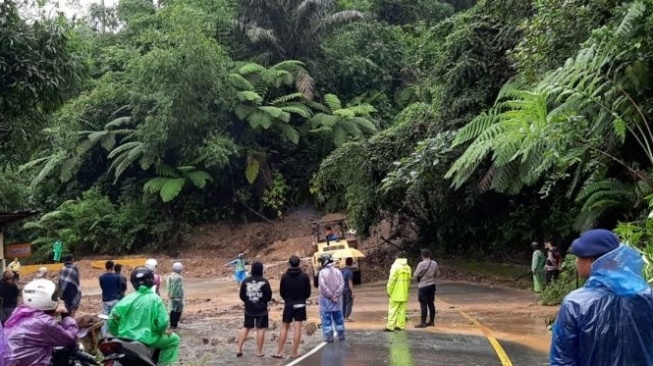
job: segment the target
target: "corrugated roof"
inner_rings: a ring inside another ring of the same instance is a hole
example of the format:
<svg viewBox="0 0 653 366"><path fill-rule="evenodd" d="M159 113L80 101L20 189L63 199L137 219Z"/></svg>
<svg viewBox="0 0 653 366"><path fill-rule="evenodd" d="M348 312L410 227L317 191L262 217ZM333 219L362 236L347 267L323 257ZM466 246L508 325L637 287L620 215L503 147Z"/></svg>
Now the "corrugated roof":
<svg viewBox="0 0 653 366"><path fill-rule="evenodd" d="M4 226L14 222L16 222L24 219L38 214L39 212L35 210L29 210L31 211L26 211L4 212L0 212L0 226Z"/></svg>

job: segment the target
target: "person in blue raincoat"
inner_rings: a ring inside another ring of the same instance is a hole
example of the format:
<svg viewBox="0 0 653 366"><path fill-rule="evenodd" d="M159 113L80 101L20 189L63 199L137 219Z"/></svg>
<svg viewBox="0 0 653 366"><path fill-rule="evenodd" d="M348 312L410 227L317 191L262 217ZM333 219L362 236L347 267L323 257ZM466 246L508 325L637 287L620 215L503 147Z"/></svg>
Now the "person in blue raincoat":
<svg viewBox="0 0 653 366"><path fill-rule="evenodd" d="M247 276L246 268L247 262L244 257L244 253L240 253L237 258L225 264L225 267L234 266L234 280L236 281L238 289L240 289L240 285L244 280Z"/></svg>
<svg viewBox="0 0 653 366"><path fill-rule="evenodd" d="M573 242L570 251L578 257L576 264L579 276L587 279L585 285L567 295L564 299L553 328L553 336L550 355L550 366L653 366L653 291L642 276L643 262L637 250L620 244L616 235L610 231L602 229L595 229L586 232Z"/></svg>

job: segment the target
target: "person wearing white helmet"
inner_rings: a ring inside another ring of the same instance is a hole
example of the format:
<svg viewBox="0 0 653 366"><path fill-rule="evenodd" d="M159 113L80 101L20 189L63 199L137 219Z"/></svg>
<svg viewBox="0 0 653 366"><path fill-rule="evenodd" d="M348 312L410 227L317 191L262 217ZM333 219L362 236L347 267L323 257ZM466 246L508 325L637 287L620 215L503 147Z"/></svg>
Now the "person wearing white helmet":
<svg viewBox="0 0 653 366"><path fill-rule="evenodd" d="M154 276L154 285L153 287L156 294L160 296L160 291L159 291L161 280L160 276L157 274L158 264L157 260L152 258L145 260L145 267L149 269L153 272Z"/></svg>
<svg viewBox="0 0 653 366"><path fill-rule="evenodd" d="M6 344L4 358L4 366L49 366L53 349L57 347L75 346L77 339L77 333L79 329L73 317L64 317L60 323L55 318L58 302L56 285L52 281L45 279L38 279L26 284L22 292L23 303L16 308L5 324L4 333Z"/></svg>
<svg viewBox="0 0 653 366"><path fill-rule="evenodd" d="M184 290L182 273L184 268L181 262L175 262L172 267L173 273L166 279L166 285L169 299L170 317L170 328L176 329L183 311L184 303Z"/></svg>
<svg viewBox="0 0 653 366"><path fill-rule="evenodd" d="M47 267L40 267L37 272L35 276L35 278L40 279L47 279L48 275L48 271Z"/></svg>

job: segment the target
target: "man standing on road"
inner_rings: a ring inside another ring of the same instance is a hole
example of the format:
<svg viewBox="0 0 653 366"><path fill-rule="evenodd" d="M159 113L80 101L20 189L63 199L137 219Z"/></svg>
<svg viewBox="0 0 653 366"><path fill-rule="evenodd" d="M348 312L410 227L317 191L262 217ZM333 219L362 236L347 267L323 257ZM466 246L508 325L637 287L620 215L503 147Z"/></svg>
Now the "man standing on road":
<svg viewBox="0 0 653 366"><path fill-rule="evenodd" d="M332 343L334 340L333 328L334 324L340 341L345 341L345 329L342 308L342 297L344 286L344 282L342 274L334 265L334 260L330 254L326 254L321 257L321 261L323 268L319 271L318 288L320 296L319 301L323 336L325 342Z"/></svg>
<svg viewBox="0 0 653 366"><path fill-rule="evenodd" d="M546 259L544 254L540 248L540 244L537 242L532 242L531 247L533 250L531 266L531 271L533 278L534 293L540 293L543 289L544 284L546 279L545 276L545 265Z"/></svg>
<svg viewBox="0 0 653 366"><path fill-rule="evenodd" d="M277 353L272 355L273 358L283 359L284 348L290 324L294 321L293 340L291 357L295 358L300 356L299 351L299 347L301 340L302 322L307 320L306 305L306 300L311 296L311 285L309 277L300 267L300 258L296 256L291 256L289 260L290 267L282 277L280 283L280 295L284 302L284 307L281 328L278 343L278 348Z"/></svg>
<svg viewBox="0 0 653 366"><path fill-rule="evenodd" d="M387 285L387 291L389 298L388 320L387 325L384 331L389 332L396 330L404 330L406 321L406 308L409 295L411 276L412 272L410 267L407 263L406 255L402 252L397 254L396 259L391 268L389 278Z"/></svg>
<svg viewBox="0 0 653 366"><path fill-rule="evenodd" d="M115 263L114 269L115 273L120 277L121 282L120 295L120 299L124 298L127 288L127 279L121 272L122 268L121 264L117 263L116 265Z"/></svg>
<svg viewBox="0 0 653 366"><path fill-rule="evenodd" d="M549 240L545 242L545 247L547 250L547 255L545 267L546 275L546 284L548 285L552 283L558 279L559 274L561 266L561 256L559 251L550 239Z"/></svg>
<svg viewBox="0 0 653 366"><path fill-rule="evenodd" d="M610 231L602 229L588 230L572 243L570 252L577 256L576 266L580 277L588 279L583 287L573 291L564 298L553 328L553 336L550 354L550 366L653 366L653 294L653 290L642 276L643 261L638 251L628 246L620 245L618 237Z"/></svg>
<svg viewBox="0 0 653 366"><path fill-rule="evenodd" d="M80 304L82 294L80 285L79 272L77 268L73 263L75 257L71 254L65 254L62 259L64 263L64 267L59 271L59 281L58 285L60 290L61 296L64 302L68 315L74 318L76 312Z"/></svg>
<svg viewBox="0 0 653 366"><path fill-rule="evenodd" d="M99 277L99 282L102 292L102 298L103 306L102 313L108 316L115 305L120 300L121 282L120 277L114 271L114 262L110 260L105 263L106 272ZM106 322L102 328L102 334L106 336L107 327Z"/></svg>
<svg viewBox="0 0 653 366"><path fill-rule="evenodd" d="M237 357L243 357L242 349L250 330L256 327L257 331L257 357L264 357L263 349L265 334L269 324L268 311L268 303L272 297L272 291L269 282L263 276L263 264L257 261L251 264L251 276L242 281L240 288L240 298L244 303L244 309L245 317L244 326L241 332L238 342L238 346Z"/></svg>
<svg viewBox="0 0 653 366"><path fill-rule="evenodd" d="M175 262L172 267L173 272L167 279L166 285L169 299L170 315L170 325L171 329L177 329L183 311L184 303L184 289L182 271L183 273L183 265L179 262Z"/></svg>
<svg viewBox="0 0 653 366"><path fill-rule="evenodd" d="M150 258L151 259L147 259L145 263L145 267L149 269L153 272L154 280L154 284L153 288L155 293L160 296L160 290L161 278L159 274L157 274L158 266L158 262L156 259Z"/></svg>
<svg viewBox="0 0 653 366"><path fill-rule="evenodd" d="M60 262L62 258L63 244L61 240L57 240L53 245L53 261L54 263L58 263Z"/></svg>
<svg viewBox="0 0 653 366"><path fill-rule="evenodd" d="M429 249L422 249L421 253L422 257L422 261L418 265L415 270L413 277L418 283L418 298L421 310L421 323L415 326L417 328L424 328L428 326L434 326L435 312L435 307L436 277L439 273L438 263L430 258L431 254ZM429 314L429 323L426 322L427 314L427 309Z"/></svg>
<svg viewBox="0 0 653 366"><path fill-rule="evenodd" d="M343 277L344 282L343 299L343 313L344 317L347 322L352 322L351 315L353 307L354 298L353 285L353 258L346 258L345 262L346 266L343 268L341 270Z"/></svg>

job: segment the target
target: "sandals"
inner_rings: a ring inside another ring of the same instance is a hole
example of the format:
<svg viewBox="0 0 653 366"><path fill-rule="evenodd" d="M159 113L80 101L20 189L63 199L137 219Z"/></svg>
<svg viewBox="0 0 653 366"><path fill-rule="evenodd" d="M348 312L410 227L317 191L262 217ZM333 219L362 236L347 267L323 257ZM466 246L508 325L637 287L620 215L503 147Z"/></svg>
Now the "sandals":
<svg viewBox="0 0 653 366"><path fill-rule="evenodd" d="M282 355L272 354L271 357L277 359L283 359L283 356Z"/></svg>

